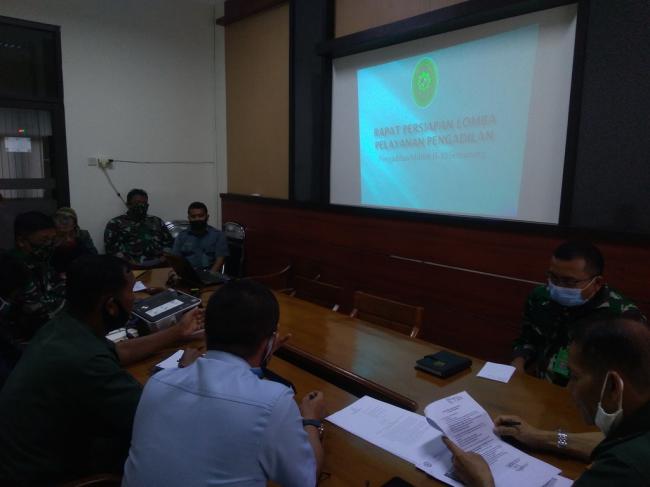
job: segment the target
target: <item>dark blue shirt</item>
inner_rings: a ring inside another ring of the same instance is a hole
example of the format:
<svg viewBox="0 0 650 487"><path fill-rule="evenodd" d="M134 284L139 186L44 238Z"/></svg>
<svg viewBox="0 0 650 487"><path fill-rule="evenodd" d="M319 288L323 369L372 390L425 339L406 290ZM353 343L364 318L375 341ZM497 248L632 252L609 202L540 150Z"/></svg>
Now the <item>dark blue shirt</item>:
<svg viewBox="0 0 650 487"><path fill-rule="evenodd" d="M184 230L175 239L172 251L173 254L185 257L194 268L199 269L203 269L210 268L218 257L224 257L229 255L227 240L225 235L220 231L211 226L207 226L206 232L200 235L195 234L190 230Z"/></svg>

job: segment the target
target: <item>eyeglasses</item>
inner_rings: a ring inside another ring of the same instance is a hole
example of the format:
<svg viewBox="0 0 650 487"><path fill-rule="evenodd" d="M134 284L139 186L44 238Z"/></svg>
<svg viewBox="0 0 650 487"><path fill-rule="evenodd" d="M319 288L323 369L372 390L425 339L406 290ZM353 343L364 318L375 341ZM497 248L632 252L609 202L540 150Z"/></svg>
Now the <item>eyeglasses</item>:
<svg viewBox="0 0 650 487"><path fill-rule="evenodd" d="M589 281L595 279L599 275L595 275L584 279L579 279L569 278L558 276L551 271L547 271L546 276L550 282L558 286L570 288L577 288L581 283Z"/></svg>

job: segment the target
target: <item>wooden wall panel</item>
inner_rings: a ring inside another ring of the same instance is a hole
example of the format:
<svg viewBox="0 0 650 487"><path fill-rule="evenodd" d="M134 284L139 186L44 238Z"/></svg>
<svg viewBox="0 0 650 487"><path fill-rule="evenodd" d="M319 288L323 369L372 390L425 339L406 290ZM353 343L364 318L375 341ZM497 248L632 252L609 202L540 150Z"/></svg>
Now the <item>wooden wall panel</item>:
<svg viewBox="0 0 650 487"><path fill-rule="evenodd" d="M288 198L289 164L289 8L288 3L264 11L228 25L225 30L227 110L228 191L246 194L257 193L267 197Z"/></svg>
<svg viewBox="0 0 650 487"><path fill-rule="evenodd" d="M353 291L361 290L425 307L422 338L487 360L509 361L511 341L517 336L525 298L535 284L526 281L543 281L551 252L562 239L532 233L470 228L294 208L289 204L270 204L262 200L246 199L225 195L222 202L224 219L244 223L246 230L247 274L261 274L279 270L291 262L296 274L312 277L320 273L321 280L344 287L345 301L341 303L343 312L351 309ZM596 242L604 253L607 263L606 277L615 287L635 300L647 314L650 310L650 249L643 245L608 242ZM396 255L452 267L443 267L399 259Z"/></svg>
<svg viewBox="0 0 650 487"><path fill-rule="evenodd" d="M336 0L335 7L335 36L339 37L400 20L462 2L463 0Z"/></svg>

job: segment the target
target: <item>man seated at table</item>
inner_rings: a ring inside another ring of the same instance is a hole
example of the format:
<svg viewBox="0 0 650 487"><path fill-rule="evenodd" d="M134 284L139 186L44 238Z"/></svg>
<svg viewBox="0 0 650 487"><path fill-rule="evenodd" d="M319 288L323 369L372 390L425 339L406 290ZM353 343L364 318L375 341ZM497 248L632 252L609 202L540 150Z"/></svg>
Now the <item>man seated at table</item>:
<svg viewBox="0 0 650 487"><path fill-rule="evenodd" d="M224 233L207 224L209 217L206 205L200 202L192 202L188 208L188 217L190 228L181 232L175 239L172 252L176 255L185 257L194 268L202 270L207 270L214 273L219 272L224 262L224 258L229 255L227 239Z"/></svg>
<svg viewBox="0 0 650 487"><path fill-rule="evenodd" d="M67 282L67 309L40 329L28 346L0 393L0 485L52 483L101 471L120 470L126 457L133 420L142 387L122 368L180 340L188 338L202 328L202 314L198 309L186 314L178 325L148 336L113 344L103 337L109 330L123 326L129 317L135 299L132 290L134 280L126 262L113 256L82 256L69 268Z"/></svg>
<svg viewBox="0 0 650 487"><path fill-rule="evenodd" d="M24 266L18 261L10 256L5 252L0 252L0 390L19 358L21 353L21 348L14 340L11 328L12 324L12 301L14 297L29 282L29 274Z"/></svg>
<svg viewBox="0 0 650 487"><path fill-rule="evenodd" d="M590 458L591 465L573 485L577 487L603 487L621 484L628 487L650 485L650 374L650 330L645 324L630 320L616 319L587 325L577 330L569 349L569 366L571 374L568 386L573 399L587 424L595 424L606 437L601 442L593 441L599 436L592 433L568 434L558 431L543 431L532 427L517 416L499 416L495 422L495 432L500 435L512 437L529 447L563 453L581 458ZM480 455L462 450L446 438L446 443L454 455L455 470L468 486L493 486L494 482L487 464Z"/></svg>
<svg viewBox="0 0 650 487"><path fill-rule="evenodd" d="M322 392L312 392L303 398L299 411L290 388L278 383L260 379L258 375L276 348L279 307L275 296L263 285L249 281L231 281L211 296L206 312L206 337L207 353L189 367L162 371L152 377L146 385L137 411L129 456L125 466L123 486L229 485L264 486L271 480L286 487L315 487L323 456L319 435L319 425L325 413Z"/></svg>
<svg viewBox="0 0 650 487"><path fill-rule="evenodd" d="M56 229L52 218L39 212L32 211L17 215L14 222L15 248L8 254L22 265L28 276L27 281L18 292L14 293L11 299L12 310L11 325L13 337L19 341L28 341L37 330L63 308L65 301L65 281L56 271L51 262L52 255L55 247Z"/></svg>
<svg viewBox="0 0 650 487"><path fill-rule="evenodd" d="M72 261L83 255L94 254L98 253L89 232L79 227L77 214L74 209L67 207L61 207L56 212L54 216L54 220L57 232L56 243L56 247L53 254L52 262L57 272L65 273Z"/></svg>
<svg viewBox="0 0 650 487"><path fill-rule="evenodd" d="M541 378L545 378L559 385L565 386L569 379L567 366L568 344L572 330L582 322L602 318L623 316L632 319L645 321L645 318L634 304L618 292L606 284L603 274L604 268L604 259L599 250L591 243L578 241L570 241L562 244L554 250L547 273L548 284L533 289L527 300L523 318L521 336L515 341L513 365L519 370L526 370Z"/></svg>
<svg viewBox="0 0 650 487"><path fill-rule="evenodd" d="M107 254L119 256L133 264L147 266L153 265L162 261L163 250L169 250L173 243L173 239L163 220L156 216L146 215L149 207L147 193L141 189L132 189L127 196L127 213L114 218L107 223L104 234L105 249Z"/></svg>

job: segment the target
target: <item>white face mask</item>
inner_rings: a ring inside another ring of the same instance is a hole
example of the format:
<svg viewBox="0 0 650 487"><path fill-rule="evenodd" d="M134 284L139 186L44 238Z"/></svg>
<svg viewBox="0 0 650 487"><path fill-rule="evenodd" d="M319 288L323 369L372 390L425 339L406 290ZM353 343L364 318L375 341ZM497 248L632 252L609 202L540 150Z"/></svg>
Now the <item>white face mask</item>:
<svg viewBox="0 0 650 487"><path fill-rule="evenodd" d="M608 372L606 376L601 390L601 394L594 420L595 424L606 436L619 425L623 417L622 400L623 402L623 390L624 386L623 382L620 378L612 376L612 378L619 381L620 390L620 394L618 402L618 409L612 413L605 412L602 406L602 400L610 373Z"/></svg>
<svg viewBox="0 0 650 487"><path fill-rule="evenodd" d="M0 316L6 313L8 313L11 306L11 303L10 303L4 299L5 298L0 297Z"/></svg>

